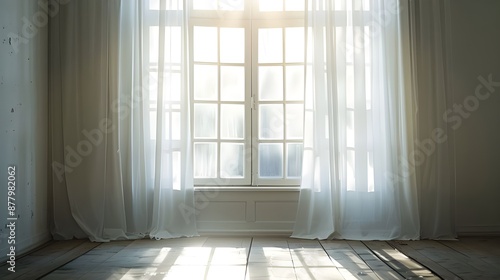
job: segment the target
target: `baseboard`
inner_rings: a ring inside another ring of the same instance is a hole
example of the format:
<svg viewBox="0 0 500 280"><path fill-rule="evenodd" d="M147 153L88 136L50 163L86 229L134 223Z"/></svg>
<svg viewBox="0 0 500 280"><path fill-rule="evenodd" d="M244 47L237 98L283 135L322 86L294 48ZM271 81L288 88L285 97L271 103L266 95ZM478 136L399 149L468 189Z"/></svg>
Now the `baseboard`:
<svg viewBox="0 0 500 280"><path fill-rule="evenodd" d="M496 225L498 226L459 226L457 230L458 237L463 236L461 237L472 236L500 236L500 225Z"/></svg>
<svg viewBox="0 0 500 280"><path fill-rule="evenodd" d="M30 237L22 239L16 239L16 259L20 258L27 253L39 247L52 240L52 237L49 231L46 231ZM5 263L8 259L5 253L0 256L0 263ZM11 245L6 244L0 248L1 252L6 252Z"/></svg>
<svg viewBox="0 0 500 280"><path fill-rule="evenodd" d="M204 230L199 232L200 236L221 237L228 237L235 236L242 237L246 236L257 237L290 237L293 231L275 230L227 230L223 231L217 230Z"/></svg>

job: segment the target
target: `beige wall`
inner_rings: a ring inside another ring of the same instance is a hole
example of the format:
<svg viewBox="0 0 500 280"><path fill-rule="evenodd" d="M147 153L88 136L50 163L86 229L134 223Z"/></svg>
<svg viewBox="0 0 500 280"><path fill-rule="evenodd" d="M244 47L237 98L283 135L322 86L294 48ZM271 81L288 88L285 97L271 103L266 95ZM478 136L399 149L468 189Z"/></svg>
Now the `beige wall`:
<svg viewBox="0 0 500 280"><path fill-rule="evenodd" d="M495 90L488 99L481 101L477 110L470 113L470 115L455 132L457 195L456 201L457 213L457 225L459 233L493 232L500 233L500 85ZM478 84L478 75L487 78L491 73L494 81L500 82L500 1L494 0L451 0L452 38L452 94L454 103L461 104L469 96L473 95Z"/></svg>
<svg viewBox="0 0 500 280"><path fill-rule="evenodd" d="M39 28L33 23L32 29L28 30L33 15L40 10L37 1L27 0L0 0L0 198L1 202L0 215L0 259L6 259L7 245L7 237L10 233L6 227L8 214L6 204L7 198L7 166L16 165L16 214L19 218L16 222L16 255L21 253L45 242L50 239L47 217L47 119L48 105L47 74L47 28ZM22 39L15 38L18 33Z"/></svg>

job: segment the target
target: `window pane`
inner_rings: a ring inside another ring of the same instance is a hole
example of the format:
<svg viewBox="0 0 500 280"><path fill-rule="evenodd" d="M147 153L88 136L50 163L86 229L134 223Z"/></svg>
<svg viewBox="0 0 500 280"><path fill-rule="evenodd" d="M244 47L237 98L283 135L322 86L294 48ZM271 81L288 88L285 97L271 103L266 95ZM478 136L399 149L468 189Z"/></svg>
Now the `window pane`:
<svg viewBox="0 0 500 280"><path fill-rule="evenodd" d="M158 63L159 40L159 27L157 26L150 26L149 29L149 62L152 63Z"/></svg>
<svg viewBox="0 0 500 280"><path fill-rule="evenodd" d="M221 175L220 173L221 178L244 178L244 143L221 143L221 153L220 157L221 161Z"/></svg>
<svg viewBox="0 0 500 280"><path fill-rule="evenodd" d="M182 10L183 8L183 1L181 0L166 0L165 3L166 6L165 6L164 10ZM149 0L149 9L152 10L160 10L160 0Z"/></svg>
<svg viewBox="0 0 500 280"><path fill-rule="evenodd" d="M369 11L370 9L370 0L354 0L353 2L354 6L354 10L359 11Z"/></svg>
<svg viewBox="0 0 500 280"><path fill-rule="evenodd" d="M163 85L163 91L158 92L158 82L159 84L158 72L150 71L146 82L143 86L143 90L145 90L148 95L149 101L156 106L159 94L163 96L164 106L176 105L170 101L178 102L180 101L181 91L181 74L177 72L164 73L162 81Z"/></svg>
<svg viewBox="0 0 500 280"><path fill-rule="evenodd" d="M286 107L286 122L287 128L286 126L287 131L286 133L287 139L303 139L303 104L287 104Z"/></svg>
<svg viewBox="0 0 500 280"><path fill-rule="evenodd" d="M352 65L346 65L346 76L345 85L346 93L345 91L346 99L346 104L347 108L355 108L355 91L354 66Z"/></svg>
<svg viewBox="0 0 500 280"><path fill-rule="evenodd" d="M373 152L367 152L367 165L368 177L367 175L368 190L369 192L373 192L374 190L374 179L375 181L374 175L373 156Z"/></svg>
<svg viewBox="0 0 500 280"><path fill-rule="evenodd" d="M217 8L217 0L193 0L193 9L196 10L216 10Z"/></svg>
<svg viewBox="0 0 500 280"><path fill-rule="evenodd" d="M221 122L220 126L221 132L221 139L244 139L244 117L245 109L244 105L224 104L221 107Z"/></svg>
<svg viewBox="0 0 500 280"><path fill-rule="evenodd" d="M217 127L216 129L217 121L217 104L194 104L194 138L216 138L217 134Z"/></svg>
<svg viewBox="0 0 500 280"><path fill-rule="evenodd" d="M347 150L347 160L346 164L347 164L346 176L346 180L347 190L350 191L354 191L356 190L355 179L355 151L351 150Z"/></svg>
<svg viewBox="0 0 500 280"><path fill-rule="evenodd" d="M304 62L304 55L305 57L304 49L304 27L290 27L285 29L285 48L286 46L285 55L285 62Z"/></svg>
<svg viewBox="0 0 500 280"><path fill-rule="evenodd" d="M283 66L260 66L258 75L259 77L259 101L274 101L283 100Z"/></svg>
<svg viewBox="0 0 500 280"><path fill-rule="evenodd" d="M178 151L174 151L162 150L162 159L165 164L162 164L160 168L160 174L161 174L159 182L160 188L165 188L177 190L181 190L181 183L182 179L181 172L181 168L182 164L181 159L181 153Z"/></svg>
<svg viewBox="0 0 500 280"><path fill-rule="evenodd" d="M365 64L370 64L372 60L371 57L372 54L371 49L371 41L372 37L369 35L371 35L370 26L365 26L364 29L363 39L365 54Z"/></svg>
<svg viewBox="0 0 500 280"><path fill-rule="evenodd" d="M243 11L244 9L244 0L219 0L219 9L222 10Z"/></svg>
<svg viewBox="0 0 500 280"><path fill-rule="evenodd" d="M172 27L165 27L165 34L164 48L165 52L164 62L181 63L181 26L174 26ZM149 63L158 63L159 45L159 26L149 26Z"/></svg>
<svg viewBox="0 0 500 280"><path fill-rule="evenodd" d="M348 147L355 148L355 137L354 118L354 111L352 110L348 110L346 114L346 146Z"/></svg>
<svg viewBox="0 0 500 280"><path fill-rule="evenodd" d="M306 79L305 83L306 85L304 95L304 100L305 104L309 104L312 108L313 104L313 86L312 82L313 78L312 73L312 66L305 66L307 67L306 71L306 75L305 79Z"/></svg>
<svg viewBox="0 0 500 280"><path fill-rule="evenodd" d="M260 11L282 11L283 9L283 0L260 0L259 3L259 7Z"/></svg>
<svg viewBox="0 0 500 280"><path fill-rule="evenodd" d="M164 102L175 101L180 101L181 91L181 75L182 74L173 72L174 73L166 73L164 74L163 83L163 92Z"/></svg>
<svg viewBox="0 0 500 280"><path fill-rule="evenodd" d="M283 32L281 28L262 28L258 30L258 59L259 63L278 63L283 61L283 43L282 32Z"/></svg>
<svg viewBox="0 0 500 280"><path fill-rule="evenodd" d="M363 0L363 10L365 11L369 11L370 9L370 0Z"/></svg>
<svg viewBox="0 0 500 280"><path fill-rule="evenodd" d="M345 5L345 1L341 0L335 0L334 3L335 10L338 11L344 10L346 9Z"/></svg>
<svg viewBox="0 0 500 280"><path fill-rule="evenodd" d="M181 165L182 167L181 158L181 153L179 152L172 152L172 186L174 190L180 190L181 188L181 177L182 179L181 172Z"/></svg>
<svg viewBox="0 0 500 280"><path fill-rule="evenodd" d="M180 140L181 136L180 138L181 132L180 134L181 129L180 112L172 112L172 139L175 140Z"/></svg>
<svg viewBox="0 0 500 280"><path fill-rule="evenodd" d="M161 0L149 0L149 9L152 10L159 10L159 1Z"/></svg>
<svg viewBox="0 0 500 280"><path fill-rule="evenodd" d="M277 178L275 177L281 178L283 171L282 172L283 164L283 153L282 149L284 144L278 143L267 143L265 144L259 144L259 178Z"/></svg>
<svg viewBox="0 0 500 280"><path fill-rule="evenodd" d="M220 61L224 63L243 63L244 59L245 47L244 28L220 28Z"/></svg>
<svg viewBox="0 0 500 280"><path fill-rule="evenodd" d="M149 122L150 139L152 140L156 140L156 133L157 119L157 115L156 111L150 111Z"/></svg>
<svg viewBox="0 0 500 280"><path fill-rule="evenodd" d="M290 101L294 100L295 101L300 101L304 100L304 66L286 66L286 99Z"/></svg>
<svg viewBox="0 0 500 280"><path fill-rule="evenodd" d="M259 105L259 139L274 140L283 139L283 105L279 104L268 104L264 105Z"/></svg>
<svg viewBox="0 0 500 280"><path fill-rule="evenodd" d="M372 99L371 92L371 83L372 85L371 76L371 68L370 66L366 66L365 69L365 84L366 102L366 108L367 110L371 110Z"/></svg>
<svg viewBox="0 0 500 280"><path fill-rule="evenodd" d="M165 62L181 63L181 49L182 45L181 40L181 26L175 26L173 27L165 27Z"/></svg>
<svg viewBox="0 0 500 280"><path fill-rule="evenodd" d="M290 178L296 178L301 177L302 167L302 144L294 143L290 143L288 144L287 145L287 177Z"/></svg>
<svg viewBox="0 0 500 280"><path fill-rule="evenodd" d="M170 119L170 114L167 112L165 112L163 116L163 122L164 128L161 133L163 134L163 139L168 140L170 140L171 135L170 126L171 128Z"/></svg>
<svg viewBox="0 0 500 280"><path fill-rule="evenodd" d="M194 100L217 100L218 84L217 85L218 77L218 71L216 65L194 65Z"/></svg>
<svg viewBox="0 0 500 280"><path fill-rule="evenodd" d="M214 0L193 0L193 9L196 10L223 10L240 11L244 10L244 0L218 0L220 1Z"/></svg>
<svg viewBox="0 0 500 280"><path fill-rule="evenodd" d="M244 101L245 85L245 71L244 66L221 66L221 101Z"/></svg>
<svg viewBox="0 0 500 280"><path fill-rule="evenodd" d="M194 143L194 178L217 178L217 143Z"/></svg>
<svg viewBox="0 0 500 280"><path fill-rule="evenodd" d="M156 105L158 94L158 72L154 72L150 71L148 77L148 82L146 86L146 88L149 92L148 91L149 96L149 100L154 102Z"/></svg>
<svg viewBox="0 0 500 280"><path fill-rule="evenodd" d="M338 41L343 45L345 45L345 54L346 62L350 64L354 63L355 46L354 45L354 27L350 25L349 24L346 28L345 39L341 41Z"/></svg>
<svg viewBox="0 0 500 280"><path fill-rule="evenodd" d="M217 27L210 27L194 26L194 61L201 62L218 62L217 50L218 46L217 41Z"/></svg>
<svg viewBox="0 0 500 280"><path fill-rule="evenodd" d="M285 10L288 11L304 11L305 1L303 0L285 0Z"/></svg>

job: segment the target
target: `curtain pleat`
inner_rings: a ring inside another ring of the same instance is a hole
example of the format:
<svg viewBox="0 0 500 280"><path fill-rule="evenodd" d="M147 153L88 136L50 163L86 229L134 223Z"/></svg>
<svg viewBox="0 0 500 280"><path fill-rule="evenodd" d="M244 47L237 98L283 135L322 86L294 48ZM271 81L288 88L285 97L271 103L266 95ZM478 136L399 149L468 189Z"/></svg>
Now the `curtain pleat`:
<svg viewBox="0 0 500 280"><path fill-rule="evenodd" d="M449 44L450 29L449 22L449 1L412 1L412 12L413 40L416 81L416 86L418 94L418 141L415 148L415 161L419 191L420 216L421 224L421 238L442 239L451 239L456 238L454 205L455 195L454 153L453 148L454 142L453 131L448 126L444 117L445 112L451 107L449 68Z"/></svg>

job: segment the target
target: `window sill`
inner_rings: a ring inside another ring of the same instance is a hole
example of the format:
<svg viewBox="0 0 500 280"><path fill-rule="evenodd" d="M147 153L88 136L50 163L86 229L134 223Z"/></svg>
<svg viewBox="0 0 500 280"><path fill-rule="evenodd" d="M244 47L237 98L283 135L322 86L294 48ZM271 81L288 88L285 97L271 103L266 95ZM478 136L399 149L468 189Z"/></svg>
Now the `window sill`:
<svg viewBox="0 0 500 280"><path fill-rule="evenodd" d="M198 192L203 191L215 191L213 190L222 191L237 191L250 192L273 191L273 192L280 191L287 192L296 191L296 192L300 191L300 187L298 186L195 186L195 192L198 191Z"/></svg>

